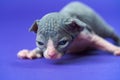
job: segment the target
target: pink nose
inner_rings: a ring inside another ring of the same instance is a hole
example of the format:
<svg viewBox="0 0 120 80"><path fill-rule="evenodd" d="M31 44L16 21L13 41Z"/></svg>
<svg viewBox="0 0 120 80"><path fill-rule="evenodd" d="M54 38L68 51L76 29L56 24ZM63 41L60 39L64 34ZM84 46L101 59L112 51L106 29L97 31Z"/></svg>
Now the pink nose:
<svg viewBox="0 0 120 80"><path fill-rule="evenodd" d="M55 52L51 53L48 53L49 56L53 58L54 56L55 58L57 53L53 53Z"/></svg>

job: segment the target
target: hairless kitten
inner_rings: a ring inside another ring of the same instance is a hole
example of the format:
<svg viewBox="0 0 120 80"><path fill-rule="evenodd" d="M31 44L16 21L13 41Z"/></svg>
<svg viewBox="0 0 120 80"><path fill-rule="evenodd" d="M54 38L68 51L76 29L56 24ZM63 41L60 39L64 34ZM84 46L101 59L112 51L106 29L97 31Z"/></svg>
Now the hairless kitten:
<svg viewBox="0 0 120 80"><path fill-rule="evenodd" d="M120 55L120 47L117 46L112 44L104 39L102 38L110 38L114 40L119 46L120 44L120 39L115 33L113 29L95 12L89 7L86 5L82 3L78 2L72 2L67 5L60 11L59 12L55 12L49 13L44 16L39 20L36 20L30 28L30 31L32 31L36 33L36 42L37 48L36 48L32 50L28 50L24 49L18 52L18 57L23 59L25 58L29 59L45 57L47 59L59 59L66 53L72 53L79 52L85 50L89 48L97 49L105 51L107 51L114 54L115 55Z"/></svg>

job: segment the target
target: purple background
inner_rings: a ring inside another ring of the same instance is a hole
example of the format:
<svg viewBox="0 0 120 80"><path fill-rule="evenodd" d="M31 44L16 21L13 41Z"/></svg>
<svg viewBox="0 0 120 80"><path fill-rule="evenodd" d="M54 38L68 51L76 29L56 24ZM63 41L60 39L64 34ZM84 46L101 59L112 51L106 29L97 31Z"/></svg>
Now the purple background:
<svg viewBox="0 0 120 80"><path fill-rule="evenodd" d="M70 2L75 0L23 0L0 0L0 80L120 80L120 57L118 57L111 55L107 52L100 51L88 52L92 54L82 55L65 55L62 60L53 61L44 59L28 60L21 60L16 57L17 52L22 49L26 48L29 49L33 49L35 46L35 34L31 33L28 32L28 29L34 21L34 20L39 19L44 15L47 13L55 11L59 11L63 6ZM119 29L120 31L120 4L120 0L78 0L85 3L92 7L95 10L111 25L112 25L115 30L117 34L120 34Z"/></svg>

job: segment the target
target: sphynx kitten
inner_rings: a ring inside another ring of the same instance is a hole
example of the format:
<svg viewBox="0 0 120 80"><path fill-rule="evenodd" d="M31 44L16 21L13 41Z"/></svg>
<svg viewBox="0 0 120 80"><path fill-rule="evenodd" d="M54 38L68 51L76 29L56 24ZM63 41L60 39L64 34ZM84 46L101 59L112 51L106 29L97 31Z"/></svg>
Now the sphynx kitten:
<svg viewBox="0 0 120 80"><path fill-rule="evenodd" d="M59 12L55 12L49 13L44 16L39 20L36 20L33 24L31 28L30 26L30 31L32 31L36 33L36 42L37 48L30 50L24 49L18 52L18 57L23 59L25 58L29 59L45 57L47 59L59 59L66 53L72 53L79 52L85 50L89 48L97 49L105 51L107 51L114 54L115 55L120 55L120 47L117 46L112 44L104 39L102 38L110 38L114 40L119 46L120 44L120 39L115 33L113 29L95 12L89 7L86 5L82 3L78 2L72 2L67 5Z"/></svg>

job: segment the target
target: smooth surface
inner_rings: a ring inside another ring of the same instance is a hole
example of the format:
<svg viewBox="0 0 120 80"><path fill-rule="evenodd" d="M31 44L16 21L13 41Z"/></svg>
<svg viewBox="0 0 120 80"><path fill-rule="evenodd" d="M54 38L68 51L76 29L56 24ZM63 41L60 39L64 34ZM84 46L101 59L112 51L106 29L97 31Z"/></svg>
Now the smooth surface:
<svg viewBox="0 0 120 80"><path fill-rule="evenodd" d="M106 52L100 51L88 52L88 54L84 55L65 55L62 60L53 61L44 59L28 60L24 60L18 59L16 55L18 51L25 48L28 49L33 49L35 46L35 34L31 33L28 32L28 30L31 25L34 21L34 20L39 19L44 15L47 13L55 11L59 11L62 7L73 0L22 0L0 0L0 80L120 80L120 56L118 57L112 55ZM116 32L116 33L120 35L120 8L119 10L120 1L118 0L81 0L81 1L90 6L96 11L111 25L112 25Z"/></svg>

